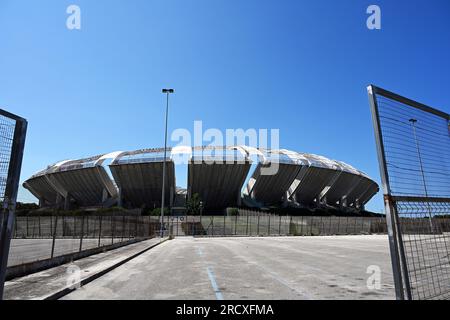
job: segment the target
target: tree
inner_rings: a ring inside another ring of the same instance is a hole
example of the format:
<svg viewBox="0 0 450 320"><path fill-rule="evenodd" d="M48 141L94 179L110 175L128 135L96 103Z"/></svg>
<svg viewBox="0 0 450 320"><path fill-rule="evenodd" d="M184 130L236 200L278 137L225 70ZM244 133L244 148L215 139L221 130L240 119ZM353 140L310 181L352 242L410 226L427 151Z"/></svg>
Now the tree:
<svg viewBox="0 0 450 320"><path fill-rule="evenodd" d="M194 193L191 198L187 200L186 206L187 214L192 215L199 215L200 213L200 204L201 200L199 195L198 193Z"/></svg>

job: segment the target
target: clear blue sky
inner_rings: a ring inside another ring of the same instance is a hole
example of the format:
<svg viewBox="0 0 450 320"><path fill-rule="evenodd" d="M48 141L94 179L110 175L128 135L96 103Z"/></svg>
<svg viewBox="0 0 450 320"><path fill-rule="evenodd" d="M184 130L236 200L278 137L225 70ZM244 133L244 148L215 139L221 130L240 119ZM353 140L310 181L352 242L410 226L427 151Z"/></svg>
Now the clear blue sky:
<svg viewBox="0 0 450 320"><path fill-rule="evenodd" d="M102 0L42 1L2 0L0 4L0 106L28 119L29 125L21 182L47 165L63 159L76 158L118 150L129 150L163 145L164 97L160 94L161 87L175 87L169 129L192 128L194 120L202 120L205 128L279 128L282 148L319 154L349 163L380 181L366 86L371 83L447 111L450 107L450 4L449 0L433 1L349 1L183 0L144 0L123 1ZM382 13L382 29L374 31L366 29L366 8L371 4L380 5ZM81 7L81 30L70 31L66 27L66 9L71 3ZM368 209L382 211L383 205L379 195L369 204ZM19 193L19 201L34 201L33 197L23 189Z"/></svg>

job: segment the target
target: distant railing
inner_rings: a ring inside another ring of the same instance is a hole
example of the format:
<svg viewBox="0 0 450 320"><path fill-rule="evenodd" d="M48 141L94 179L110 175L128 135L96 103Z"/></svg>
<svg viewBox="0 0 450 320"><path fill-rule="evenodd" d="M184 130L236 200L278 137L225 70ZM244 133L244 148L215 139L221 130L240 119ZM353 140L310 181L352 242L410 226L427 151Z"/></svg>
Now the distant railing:
<svg viewBox="0 0 450 320"><path fill-rule="evenodd" d="M181 236L185 235L196 236L208 236L212 237L227 236L315 236L387 233L386 221L384 217L339 216L297 216L270 214L258 211L239 209L236 215L194 216L184 216L170 217L167 227L174 236Z"/></svg>

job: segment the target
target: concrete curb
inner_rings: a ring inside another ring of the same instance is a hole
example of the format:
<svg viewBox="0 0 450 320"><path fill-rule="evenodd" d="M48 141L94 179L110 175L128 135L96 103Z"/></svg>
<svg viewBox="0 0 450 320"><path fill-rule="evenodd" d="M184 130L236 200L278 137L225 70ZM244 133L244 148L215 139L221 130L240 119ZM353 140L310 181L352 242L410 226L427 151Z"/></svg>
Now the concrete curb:
<svg viewBox="0 0 450 320"><path fill-rule="evenodd" d="M122 265L144 253L157 246L169 240L169 238L166 238L157 243L153 244L146 248L136 253L131 256L126 258L103 270L91 275L70 287L66 287L42 299L44 300L57 300L64 296L89 283L104 275Z"/></svg>

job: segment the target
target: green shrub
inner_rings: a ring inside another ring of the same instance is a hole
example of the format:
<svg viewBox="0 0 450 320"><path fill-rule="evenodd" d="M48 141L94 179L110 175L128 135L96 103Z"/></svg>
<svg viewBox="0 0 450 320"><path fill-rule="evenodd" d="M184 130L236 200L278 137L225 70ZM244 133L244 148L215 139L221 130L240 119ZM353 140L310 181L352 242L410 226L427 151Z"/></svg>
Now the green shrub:
<svg viewBox="0 0 450 320"><path fill-rule="evenodd" d="M155 216L160 216L161 214L161 208L157 207L159 208L155 208L151 210L150 210L148 215ZM164 215L167 216L171 213L170 212L169 208L165 207L164 210Z"/></svg>
<svg viewBox="0 0 450 320"><path fill-rule="evenodd" d="M239 214L239 209L235 208L227 208L227 215L230 216L238 216Z"/></svg>

